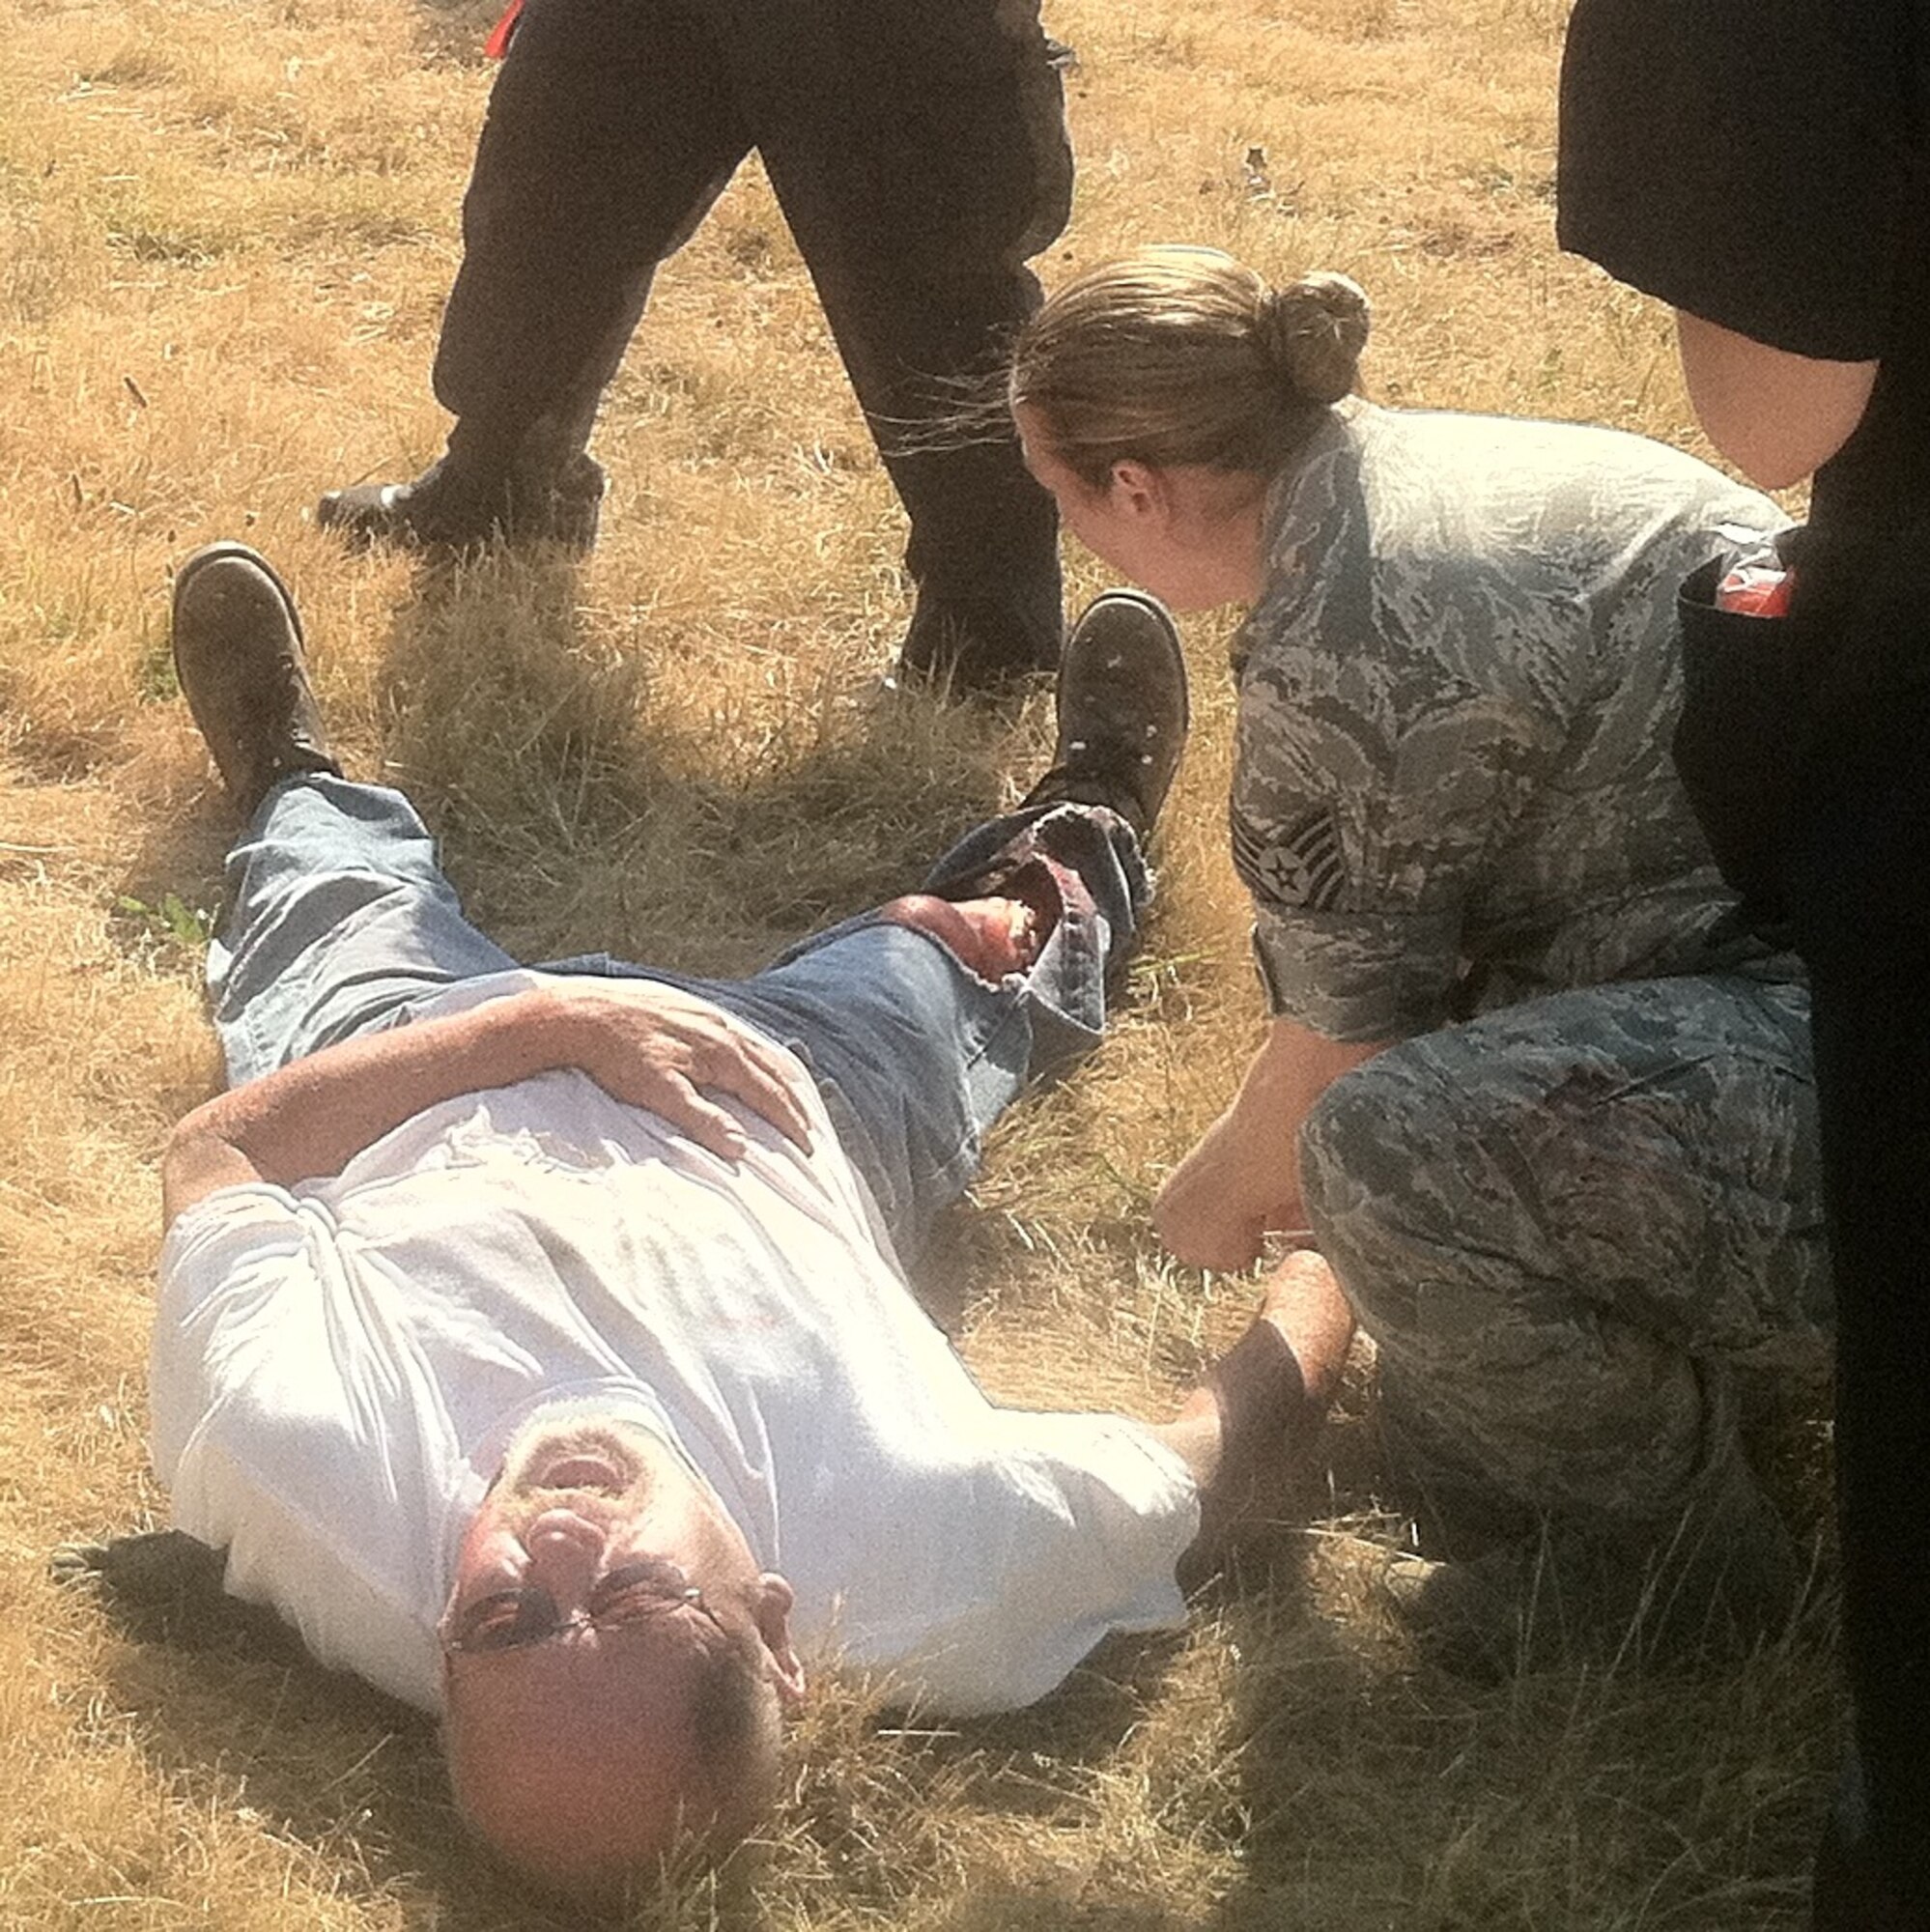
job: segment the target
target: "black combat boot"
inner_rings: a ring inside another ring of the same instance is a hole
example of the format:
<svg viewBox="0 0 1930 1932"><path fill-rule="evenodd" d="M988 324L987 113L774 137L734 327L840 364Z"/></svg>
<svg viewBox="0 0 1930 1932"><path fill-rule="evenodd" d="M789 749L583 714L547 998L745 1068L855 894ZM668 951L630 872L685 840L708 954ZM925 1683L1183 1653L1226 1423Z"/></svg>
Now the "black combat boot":
<svg viewBox="0 0 1930 1932"><path fill-rule="evenodd" d="M607 479L604 469L581 446L582 428L568 430L547 417L529 430L508 460L477 454L477 440L459 423L448 452L412 482L360 484L326 494L317 506L317 522L359 544L386 543L425 551L460 551L497 542L554 542L583 554L595 547Z"/></svg>

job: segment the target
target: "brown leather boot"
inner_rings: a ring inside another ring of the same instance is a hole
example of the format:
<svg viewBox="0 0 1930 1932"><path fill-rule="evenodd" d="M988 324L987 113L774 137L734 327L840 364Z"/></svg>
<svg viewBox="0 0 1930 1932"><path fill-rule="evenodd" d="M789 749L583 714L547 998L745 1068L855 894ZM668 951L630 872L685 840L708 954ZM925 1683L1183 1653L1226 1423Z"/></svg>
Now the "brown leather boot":
<svg viewBox="0 0 1930 1932"><path fill-rule="evenodd" d="M1057 694L1058 732L1052 765L1022 801L1025 806L1065 802L1104 806L1118 812L1144 840L1156 820L1179 763L1190 721L1185 665L1174 620L1159 600L1136 590L1113 589L1098 596L1074 626L1064 646Z"/></svg>
<svg viewBox="0 0 1930 1932"><path fill-rule="evenodd" d="M246 545L227 541L207 546L184 558L175 577L171 637L178 681L232 801L248 817L274 783L298 772L339 775L306 674L300 622L292 595L266 560Z"/></svg>

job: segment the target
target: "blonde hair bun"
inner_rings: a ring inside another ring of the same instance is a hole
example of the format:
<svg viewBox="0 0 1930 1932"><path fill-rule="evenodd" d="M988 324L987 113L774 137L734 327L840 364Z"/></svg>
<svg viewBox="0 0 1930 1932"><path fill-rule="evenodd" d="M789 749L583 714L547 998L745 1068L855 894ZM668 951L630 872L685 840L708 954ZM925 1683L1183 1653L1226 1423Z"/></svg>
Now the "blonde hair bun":
<svg viewBox="0 0 1930 1932"><path fill-rule="evenodd" d="M1352 391L1357 384L1359 359L1371 332L1371 306L1365 292L1351 278L1337 272L1316 270L1286 288L1267 292L1259 318L1261 339L1266 357L1288 377L1296 392L1309 403L1330 405Z"/></svg>

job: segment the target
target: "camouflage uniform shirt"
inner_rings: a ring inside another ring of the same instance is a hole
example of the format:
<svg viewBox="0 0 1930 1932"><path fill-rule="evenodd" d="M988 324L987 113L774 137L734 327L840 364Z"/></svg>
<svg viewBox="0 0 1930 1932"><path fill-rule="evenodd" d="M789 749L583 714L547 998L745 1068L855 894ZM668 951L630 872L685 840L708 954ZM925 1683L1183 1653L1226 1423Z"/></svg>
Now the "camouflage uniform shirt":
<svg viewBox="0 0 1930 1932"><path fill-rule="evenodd" d="M1235 643L1240 700L1231 824L1235 864L1256 903L1255 946L1272 1011L1339 1040L1395 1039L1538 993L1693 970L1704 958L1704 937L1731 903L1669 760L1680 694L1672 605L1678 582L1700 562L1788 522L1773 502L1680 451L1604 427L1347 405L1340 408L1275 489L1267 509L1267 586Z"/></svg>

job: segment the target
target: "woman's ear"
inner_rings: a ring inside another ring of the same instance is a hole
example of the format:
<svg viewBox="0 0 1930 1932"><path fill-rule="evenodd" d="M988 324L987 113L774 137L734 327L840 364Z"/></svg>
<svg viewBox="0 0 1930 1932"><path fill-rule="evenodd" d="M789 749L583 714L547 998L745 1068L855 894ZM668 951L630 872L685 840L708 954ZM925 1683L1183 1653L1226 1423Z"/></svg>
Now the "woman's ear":
<svg viewBox="0 0 1930 1932"><path fill-rule="evenodd" d="M1122 459L1112 465L1109 480L1109 493L1116 507L1136 518L1149 519L1164 516L1168 512L1170 492L1160 471L1138 460Z"/></svg>

